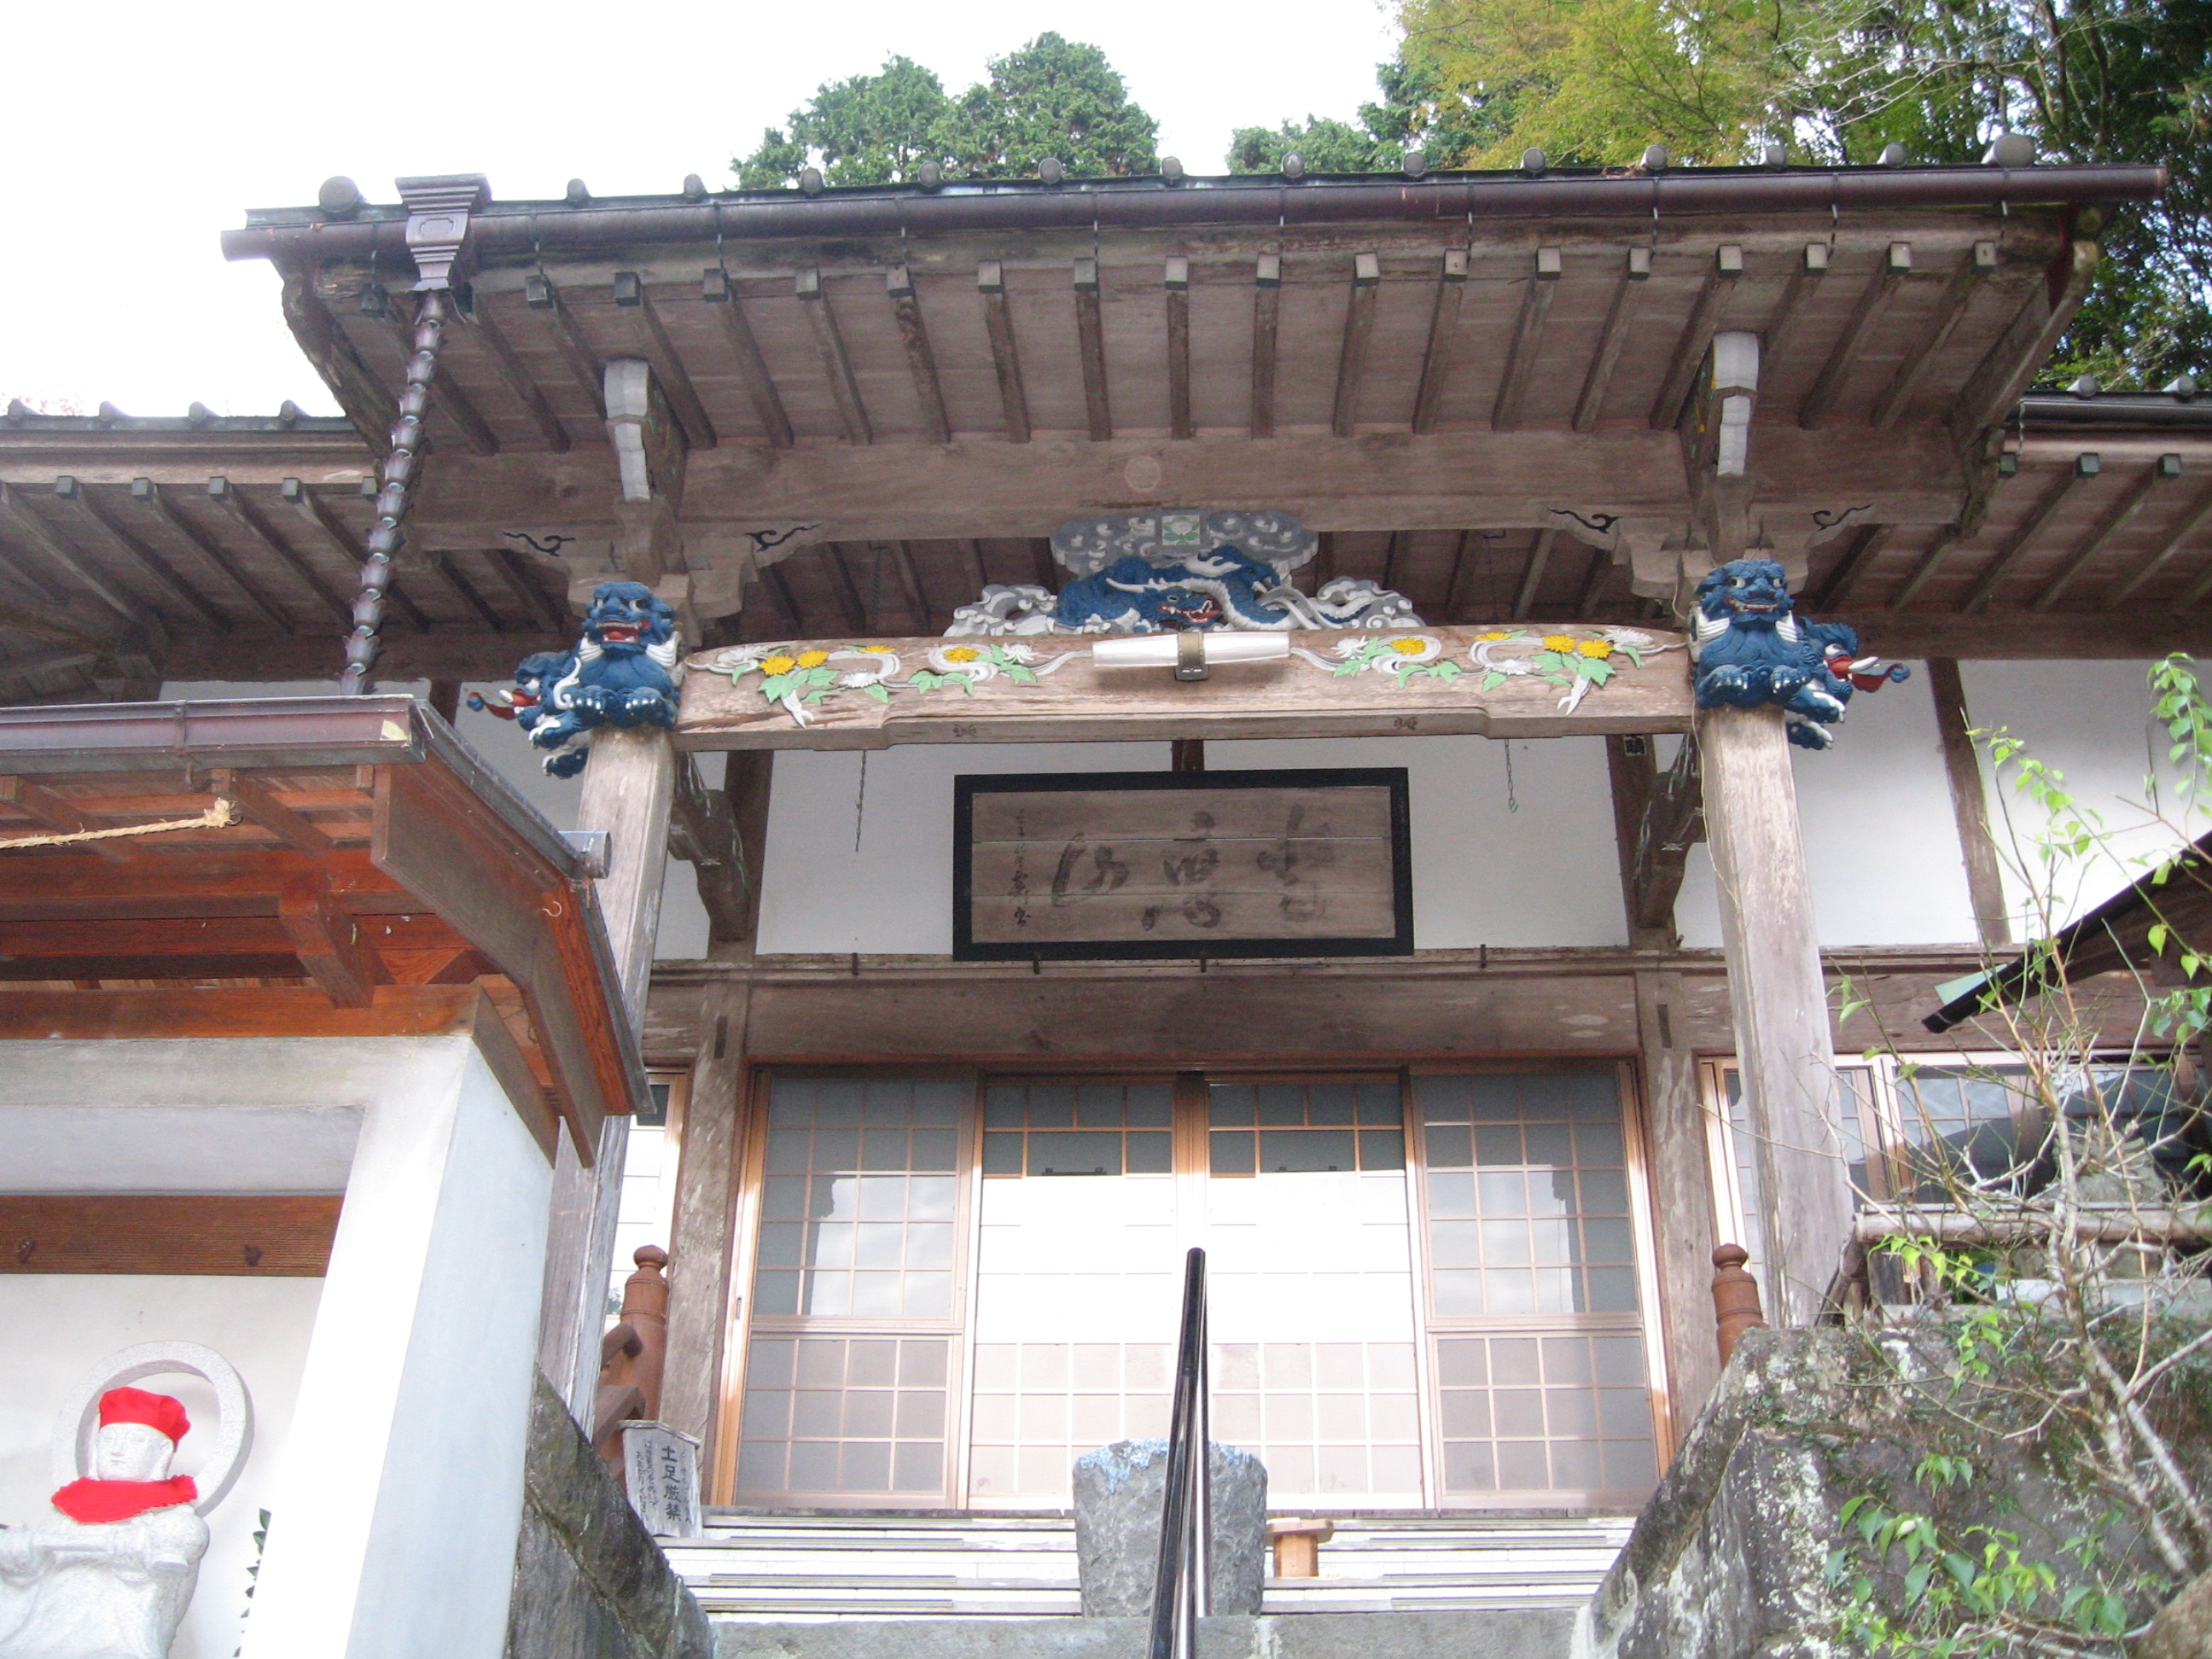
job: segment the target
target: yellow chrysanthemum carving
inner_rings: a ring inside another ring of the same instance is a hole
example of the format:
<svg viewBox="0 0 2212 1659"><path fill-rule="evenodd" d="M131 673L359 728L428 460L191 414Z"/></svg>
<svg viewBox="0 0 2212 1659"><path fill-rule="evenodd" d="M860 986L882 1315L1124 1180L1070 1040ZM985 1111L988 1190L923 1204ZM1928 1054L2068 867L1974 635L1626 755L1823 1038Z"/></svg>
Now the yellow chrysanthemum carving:
<svg viewBox="0 0 2212 1659"><path fill-rule="evenodd" d="M981 653L978 648L966 646L956 646L945 650L943 653L945 659L954 662L970 662L981 659Z"/></svg>
<svg viewBox="0 0 2212 1659"><path fill-rule="evenodd" d="M1581 655L1593 659L1602 659L1610 656L1615 647L1610 641L1601 638L1583 641L1577 648Z"/></svg>
<svg viewBox="0 0 2212 1659"><path fill-rule="evenodd" d="M1504 640L1511 636L1505 630L1492 630L1481 633L1477 636L1480 641L1491 641Z"/></svg>
<svg viewBox="0 0 2212 1659"><path fill-rule="evenodd" d="M1425 643L1419 640L1413 638L1401 638L1389 641L1389 648L1401 654L1410 656L1420 654L1425 648Z"/></svg>
<svg viewBox="0 0 2212 1659"><path fill-rule="evenodd" d="M800 653L796 659L797 664L800 668L811 668L821 665L828 660L829 653L826 650L812 649Z"/></svg>
<svg viewBox="0 0 2212 1659"><path fill-rule="evenodd" d="M891 647L878 644L871 644L857 647L863 653L877 654L892 654Z"/></svg>
<svg viewBox="0 0 2212 1659"><path fill-rule="evenodd" d="M1571 636L1561 635L1544 636L1540 642L1543 648L1549 651L1562 653L1572 653L1577 649L1577 641Z"/></svg>
<svg viewBox="0 0 2212 1659"><path fill-rule="evenodd" d="M782 676L793 671L799 665L798 661L791 656L780 654L769 657L762 660L760 666L763 672L771 678Z"/></svg>

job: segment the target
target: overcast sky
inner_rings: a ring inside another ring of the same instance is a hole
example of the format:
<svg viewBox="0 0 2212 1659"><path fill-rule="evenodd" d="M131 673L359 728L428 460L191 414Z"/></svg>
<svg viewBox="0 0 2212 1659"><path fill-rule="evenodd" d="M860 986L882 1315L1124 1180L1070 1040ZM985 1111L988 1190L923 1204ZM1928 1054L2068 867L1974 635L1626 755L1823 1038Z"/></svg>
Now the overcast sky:
<svg viewBox="0 0 2212 1659"><path fill-rule="evenodd" d="M397 175L482 171L500 198L557 197L574 176L602 193L674 191L687 172L728 183L728 161L825 80L871 70L894 52L925 63L955 92L981 76L985 60L1048 28L1101 46L1162 126L1160 148L1197 172L1218 171L1231 127L1314 113L1347 116L1374 94L1373 66L1389 54L1392 34L1378 0L1295 0L1267 8L1225 0L1127 0L933 5L861 0L774 6L649 0L375 6L319 0L109 0L98 5L20 4L9 9L0 83L9 135L0 149L0 194L12 222L0 273L0 397L113 404L129 414L179 414L195 399L222 413L271 412L287 397L315 413L336 409L283 327L273 275L265 264L226 264L216 238L249 208L308 204L326 176L351 175L373 201L394 201Z"/></svg>

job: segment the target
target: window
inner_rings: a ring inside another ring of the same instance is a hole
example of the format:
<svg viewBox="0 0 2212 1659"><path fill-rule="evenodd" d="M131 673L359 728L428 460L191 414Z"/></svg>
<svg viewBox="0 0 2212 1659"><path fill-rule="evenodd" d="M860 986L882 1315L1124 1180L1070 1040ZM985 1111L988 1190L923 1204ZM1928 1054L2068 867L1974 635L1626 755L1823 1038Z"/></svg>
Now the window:
<svg viewBox="0 0 2212 1659"><path fill-rule="evenodd" d="M1391 1077L1352 1080L1217 1082L1209 1088L1210 1170L1216 1177L1279 1173L1402 1170L1405 1164L1400 1082Z"/></svg>
<svg viewBox="0 0 2212 1659"><path fill-rule="evenodd" d="M992 1081L985 1091L985 1176L1111 1176L1170 1172L1172 1165L1172 1083L1162 1081Z"/></svg>

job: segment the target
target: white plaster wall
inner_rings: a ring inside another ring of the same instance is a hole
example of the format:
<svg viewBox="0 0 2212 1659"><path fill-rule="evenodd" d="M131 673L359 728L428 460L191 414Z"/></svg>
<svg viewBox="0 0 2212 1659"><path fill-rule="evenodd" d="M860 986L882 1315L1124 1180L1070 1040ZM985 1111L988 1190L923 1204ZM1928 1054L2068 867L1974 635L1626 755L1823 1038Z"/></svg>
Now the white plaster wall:
<svg viewBox="0 0 2212 1659"><path fill-rule="evenodd" d="M866 805L861 803L862 755L852 752L779 750L775 758L758 948L764 953L838 951L949 954L951 945L953 778L958 774L1165 770L1170 759L1166 743L1073 744L904 745L866 754Z"/></svg>
<svg viewBox="0 0 2212 1659"><path fill-rule="evenodd" d="M1421 949L1609 945L1626 943L1603 740L1594 738L1504 742L1474 737L1276 740L1207 744L1210 769L1405 766L1409 775L1416 947Z"/></svg>
<svg viewBox="0 0 2212 1659"><path fill-rule="evenodd" d="M2002 727L2027 743L2029 754L2063 774L2063 783L2112 833L2109 844L2089 858L2045 866L2034 842L2049 823L2041 808L2019 792L2017 763L1988 781L1992 831L1997 846L2016 938L2041 936L2139 877L2146 863L2209 827L2201 818L2191 823L2172 797L2172 769L2165 757L2169 739L2152 715L2147 661L1972 662L1962 664L1962 679L1972 719L1978 727Z"/></svg>
<svg viewBox="0 0 2212 1659"><path fill-rule="evenodd" d="M22 1524L40 1520L53 1487L48 1461L56 1419L83 1376L105 1358L125 1347L155 1340L191 1341L214 1348L236 1366L248 1389L255 1413L254 1443L237 1485L208 1519L212 1538L169 1659L229 1659L238 1648L258 1511L272 1506L274 1475L285 1448L322 1281L305 1278L0 1275L0 1327L10 1338L0 1346L0 1523ZM192 1423L173 1467L179 1474L197 1474L218 1420L211 1389L195 1377L147 1378L139 1386L179 1397Z"/></svg>
<svg viewBox="0 0 2212 1659"><path fill-rule="evenodd" d="M1790 753L1820 943L1829 948L1971 942L1976 935L1925 665L1915 663L1909 680L1854 697L1832 749L1819 753L1794 748ZM1717 899L1708 849L1702 844L1692 849L1677 909L1677 924L1687 945L1717 949L1721 943ZM1671 742L1661 752L1671 760Z"/></svg>
<svg viewBox="0 0 2212 1659"><path fill-rule="evenodd" d="M1208 742L1211 770L1407 766L1410 775L1417 946L1423 948L1625 943L1603 743L1593 738L1508 743L1440 738ZM960 774L1165 769L1165 744L1056 745L910 745L871 754L858 854L854 840L860 769L858 755L785 750L776 755L763 893L761 949L765 952L851 951L949 954L951 945L952 779Z"/></svg>
<svg viewBox="0 0 2212 1659"><path fill-rule="evenodd" d="M366 1114L301 1387L296 1434L279 1475L266 1562L246 1643L250 1659L495 1659L501 1650L522 1496L522 1474L550 1180L545 1158L468 1037L386 1039L373 1046L383 1058Z"/></svg>

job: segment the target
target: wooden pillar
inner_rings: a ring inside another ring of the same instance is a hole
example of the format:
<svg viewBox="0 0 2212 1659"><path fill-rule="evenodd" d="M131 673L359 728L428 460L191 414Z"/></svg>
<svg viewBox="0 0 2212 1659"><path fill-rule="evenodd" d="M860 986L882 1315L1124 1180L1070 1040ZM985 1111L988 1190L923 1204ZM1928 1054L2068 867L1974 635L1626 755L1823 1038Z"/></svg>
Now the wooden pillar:
<svg viewBox="0 0 2212 1659"><path fill-rule="evenodd" d="M654 727L602 728L594 732L577 816L578 828L609 831L609 873L597 884L599 904L633 1030L641 1030L663 882L676 757L669 733ZM556 1163L541 1328L539 1364L580 1422L588 1423L599 1368L599 1340L603 1328L630 1118L615 1115L604 1123L592 1168L583 1168L569 1139L563 1138Z"/></svg>
<svg viewBox="0 0 2212 1659"><path fill-rule="evenodd" d="M720 1467L716 1448L724 1376L729 1368L726 1345L744 1291L732 1281L744 1142L746 1080L745 1035L751 985L742 974L755 952L773 757L766 752L732 752L726 786L737 826L744 879L743 939L717 951L717 957L741 963L738 975L707 990L702 1009L703 1030L678 1139L667 1353L661 1399L662 1420L700 1439L702 1480Z"/></svg>
<svg viewBox="0 0 2212 1659"><path fill-rule="evenodd" d="M1836 1077L1831 1027L1783 713L1771 707L1704 710L1698 715L1707 834L1717 878L1736 1047L1764 1201L1770 1312L1779 1326L1808 1326L1821 1314L1849 1235L1853 1206L1846 1162L1835 1123Z"/></svg>
<svg viewBox="0 0 2212 1659"><path fill-rule="evenodd" d="M1996 845L1990 828L1988 805L1982 772L1972 739L1959 663L1950 659L1929 659L1926 663L1972 910L1980 942L1991 948L2009 944L2012 937Z"/></svg>
<svg viewBox="0 0 2212 1659"><path fill-rule="evenodd" d="M1646 970L1636 975L1636 994L1645 1109L1644 1125L1661 1306L1656 1311L1668 1360L1668 1408L1678 1447L1718 1380L1709 1285L1715 1239L1711 1169L1694 1053L1674 1032L1685 1012L1680 983L1673 973Z"/></svg>

